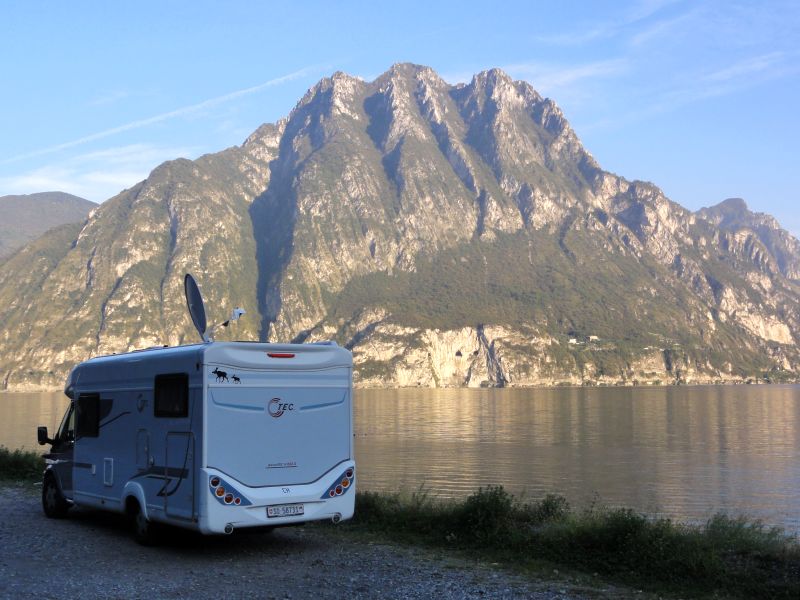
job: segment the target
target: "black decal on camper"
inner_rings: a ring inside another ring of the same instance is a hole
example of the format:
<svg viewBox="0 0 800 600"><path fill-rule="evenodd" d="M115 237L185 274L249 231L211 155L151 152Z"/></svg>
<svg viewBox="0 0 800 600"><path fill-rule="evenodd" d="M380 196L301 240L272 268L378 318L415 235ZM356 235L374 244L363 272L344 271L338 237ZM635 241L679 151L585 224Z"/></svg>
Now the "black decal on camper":
<svg viewBox="0 0 800 600"><path fill-rule="evenodd" d="M234 384L239 384L241 383L241 379L236 375L234 373L231 377Z"/></svg>
<svg viewBox="0 0 800 600"><path fill-rule="evenodd" d="M155 478L159 479L184 478L189 475L189 470L186 468L172 467L157 466L157 465L140 470L134 478L145 477Z"/></svg>
<svg viewBox="0 0 800 600"><path fill-rule="evenodd" d="M112 418L107 421L103 422L100 423L100 428L102 428L109 424L126 415L132 414L129 412L131 411L125 411L121 413Z"/></svg>
<svg viewBox="0 0 800 600"><path fill-rule="evenodd" d="M227 372L223 371L218 368L215 368L212 372L212 374L216 375L216 381L219 382L225 381L229 381L228 377Z"/></svg>

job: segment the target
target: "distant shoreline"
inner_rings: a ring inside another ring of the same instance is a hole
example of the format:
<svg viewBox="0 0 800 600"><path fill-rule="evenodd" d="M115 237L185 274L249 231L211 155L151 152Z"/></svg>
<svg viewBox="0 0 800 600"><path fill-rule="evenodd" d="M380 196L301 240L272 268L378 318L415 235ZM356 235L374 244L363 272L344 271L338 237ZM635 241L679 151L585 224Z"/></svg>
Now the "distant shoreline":
<svg viewBox="0 0 800 600"><path fill-rule="evenodd" d="M681 387L714 387L755 385L762 386L800 385L800 377L799 379L772 382L755 379L743 380L678 382L670 383L658 382L648 383L644 382L628 383L588 383L584 384L568 383L535 384L527 385L475 386L399 386L354 385L355 390L409 390L413 389L436 390L496 390L507 389L511 390L540 389L576 389L641 388L647 389ZM0 389L0 394L27 393L54 393L63 391L62 387L44 387L33 386L20 389Z"/></svg>

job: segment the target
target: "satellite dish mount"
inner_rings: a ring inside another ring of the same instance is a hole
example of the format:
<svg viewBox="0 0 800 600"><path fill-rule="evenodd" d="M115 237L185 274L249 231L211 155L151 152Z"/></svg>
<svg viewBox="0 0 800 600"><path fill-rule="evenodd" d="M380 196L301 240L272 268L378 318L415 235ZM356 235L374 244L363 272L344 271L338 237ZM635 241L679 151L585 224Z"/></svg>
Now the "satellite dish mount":
<svg viewBox="0 0 800 600"><path fill-rule="evenodd" d="M203 299L198 286L192 275L187 273L184 279L184 288L187 305L192 321L202 340L206 343L213 341L213 333L217 326L227 327L232 322L236 322L246 311L239 307L234 308L230 318L220 323L215 324L207 329L207 322Z"/></svg>

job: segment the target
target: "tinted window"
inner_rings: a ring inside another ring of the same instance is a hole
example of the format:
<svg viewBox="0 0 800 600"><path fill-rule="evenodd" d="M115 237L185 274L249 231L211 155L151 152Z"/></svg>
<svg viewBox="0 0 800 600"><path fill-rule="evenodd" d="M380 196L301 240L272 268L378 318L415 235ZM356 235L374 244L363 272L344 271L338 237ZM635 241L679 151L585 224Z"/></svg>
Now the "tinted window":
<svg viewBox="0 0 800 600"><path fill-rule="evenodd" d="M76 418L76 440L85 437L98 437L99 433L99 423L100 419L99 408L100 399L98 394L81 394L78 399L77 403Z"/></svg>
<svg viewBox="0 0 800 600"><path fill-rule="evenodd" d="M160 375L155 377L154 406L154 413L156 417L184 417L188 416L188 374L171 374L169 375Z"/></svg>
<svg viewBox="0 0 800 600"><path fill-rule="evenodd" d="M75 410L75 403L73 402L66 413L59 428L56 438L59 444L72 441L74 440Z"/></svg>

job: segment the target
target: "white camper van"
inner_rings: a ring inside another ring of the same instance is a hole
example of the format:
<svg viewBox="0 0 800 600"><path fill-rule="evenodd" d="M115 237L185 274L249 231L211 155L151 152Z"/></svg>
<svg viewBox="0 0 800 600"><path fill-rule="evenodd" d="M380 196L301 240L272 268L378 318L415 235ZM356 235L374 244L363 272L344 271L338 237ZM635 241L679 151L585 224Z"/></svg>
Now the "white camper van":
<svg viewBox="0 0 800 600"><path fill-rule="evenodd" d="M320 519L349 520L354 513L355 473L352 439L352 354L334 343L288 344L207 341L202 344L146 350L91 359L72 368L64 391L72 401L55 437L49 440L46 428L39 427L39 442L52 444L44 477L42 497L45 514L61 518L73 504L127 513L134 519L136 538L145 543L152 539L154 524L166 523L207 533L230 533L237 528L277 526ZM198 318L194 307L193 318L205 340L205 313Z"/></svg>

